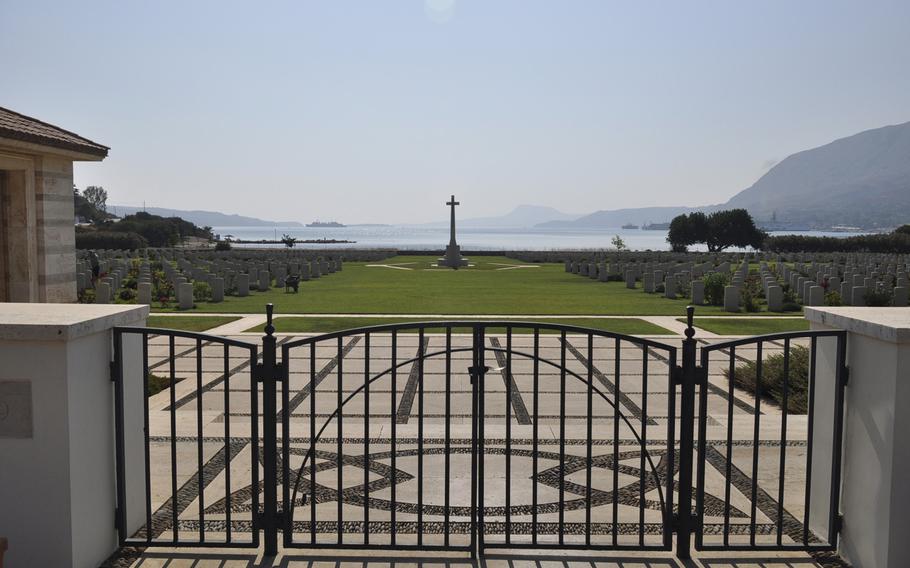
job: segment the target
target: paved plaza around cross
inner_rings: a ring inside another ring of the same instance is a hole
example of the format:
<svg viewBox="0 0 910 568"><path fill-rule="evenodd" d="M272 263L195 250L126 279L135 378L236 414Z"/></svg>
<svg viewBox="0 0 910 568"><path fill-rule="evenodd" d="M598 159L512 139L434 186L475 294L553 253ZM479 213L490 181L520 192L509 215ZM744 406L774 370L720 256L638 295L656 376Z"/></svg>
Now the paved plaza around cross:
<svg viewBox="0 0 910 568"><path fill-rule="evenodd" d="M676 493L668 490L668 477L678 478L678 445L667 443L682 424L668 419L680 397L668 398L671 375L667 351L606 337L547 334L533 335L488 334L482 405L482 506L484 540L489 543L560 543L606 545L660 547L664 537L663 504ZM396 374L392 377L392 333L360 334L289 348L287 398L277 400L280 454L290 459L287 478L280 477L278 494L290 497L294 544L469 545L473 430L470 333L395 333ZM252 389L249 350L190 338L150 336L147 352L149 374L178 378L178 383L149 398L150 525L153 540L251 541L253 511L261 502L260 492L262 448L256 443L263 424L250 418L262 412L262 386ZM803 541L807 444L807 415L789 413L783 437L781 409L730 385L723 369L757 358L755 344L714 353L709 369L705 454L695 458L704 462L705 543L720 544L727 525L728 544L749 543L753 525L756 544ZM783 342L764 342L764 357L783 350ZM279 351L302 337L284 334L278 338ZM259 336L244 333L230 339L255 343ZM315 461L305 462L315 432ZM662 338L655 341L678 346L681 339ZM525 358L517 353L538 354L541 361ZM783 484L779 476L781 459L785 460ZM593 377L590 402L586 377ZM758 451L760 468L752 468ZM144 526L135 536L145 539Z"/></svg>

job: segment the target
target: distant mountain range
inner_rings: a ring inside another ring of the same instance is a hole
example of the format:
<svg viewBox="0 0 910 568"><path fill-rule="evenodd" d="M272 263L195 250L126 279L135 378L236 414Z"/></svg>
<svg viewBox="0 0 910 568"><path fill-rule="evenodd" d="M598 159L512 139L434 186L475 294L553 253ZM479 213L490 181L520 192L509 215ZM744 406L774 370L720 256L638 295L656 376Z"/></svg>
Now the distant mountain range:
<svg viewBox="0 0 910 568"><path fill-rule="evenodd" d="M120 217L142 211L165 217L179 217L200 226L223 227L268 226L302 227L302 223L294 221L269 221L251 217L210 211L196 210L183 210L155 207L140 207L116 205L108 205L108 212Z"/></svg>
<svg viewBox="0 0 910 568"><path fill-rule="evenodd" d="M865 131L816 148L796 153L778 163L752 185L721 204L698 206L670 206L601 210L587 215L566 213L550 207L523 204L503 216L458 219L458 227L466 228L612 229L627 224L667 223L677 215L698 210L706 212L737 207L748 209L759 224L768 228L793 229L822 229L838 226L854 226L868 229L892 227L910 222L910 122ZM108 211L120 216L143 210L161 216L178 216L202 226L277 226L302 227L300 222L271 221L210 211L182 210L153 207L145 208L111 205ZM417 225L423 227L448 227L448 214L438 221Z"/></svg>
<svg viewBox="0 0 910 568"><path fill-rule="evenodd" d="M865 131L816 148L796 153L781 161L748 188L738 193L724 204L696 207L653 207L598 211L571 221L553 221L541 224L539 228L612 228L627 223L665 222L680 214L698 210L708 212L719 209L746 208L760 224L774 228L827 228L840 225L853 226L870 229L894 226L910 222L910 122Z"/></svg>
<svg viewBox="0 0 910 568"><path fill-rule="evenodd" d="M566 222L574 220L581 216L580 214L571 214L562 212L550 207L531 205L520 205L503 216L457 219L457 227L462 228L528 228L551 221ZM431 223L419 224L423 227L449 227L448 215L446 215L445 220Z"/></svg>

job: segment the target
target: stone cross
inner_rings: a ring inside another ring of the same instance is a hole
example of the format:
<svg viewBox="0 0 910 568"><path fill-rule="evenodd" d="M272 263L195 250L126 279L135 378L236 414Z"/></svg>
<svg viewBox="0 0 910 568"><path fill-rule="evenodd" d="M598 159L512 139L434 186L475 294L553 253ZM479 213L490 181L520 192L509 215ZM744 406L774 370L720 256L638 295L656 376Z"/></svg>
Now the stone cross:
<svg viewBox="0 0 910 568"><path fill-rule="evenodd" d="M449 246L453 247L456 245L455 228L455 206L460 205L460 202L456 202L453 194L450 201L445 204L451 207L450 222L450 241Z"/></svg>

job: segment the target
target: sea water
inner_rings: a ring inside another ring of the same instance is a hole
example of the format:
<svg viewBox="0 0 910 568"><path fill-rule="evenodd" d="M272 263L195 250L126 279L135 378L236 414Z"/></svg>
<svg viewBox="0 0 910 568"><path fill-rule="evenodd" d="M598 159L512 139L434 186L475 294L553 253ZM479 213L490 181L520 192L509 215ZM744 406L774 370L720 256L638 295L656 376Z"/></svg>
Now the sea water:
<svg viewBox="0 0 910 568"><path fill-rule="evenodd" d="M586 249L599 250L615 248L611 241L618 235L627 248L634 250L669 250L666 230L649 230L616 228L600 229L516 229L458 228L457 243L465 250L577 250ZM213 231L222 238L229 236L235 240L277 240L286 234L301 241L322 239L356 241L352 243L322 244L299 243L295 247L313 249L373 248L393 248L409 250L442 250L449 241L449 229L442 227L427 227L400 225L354 225L345 227L282 227L270 226L214 227ZM809 231L776 231L771 235L796 234L808 236L824 236L845 237L856 233ZM238 245L236 246L283 247L282 243L272 244ZM692 246L690 250L706 250L706 247Z"/></svg>

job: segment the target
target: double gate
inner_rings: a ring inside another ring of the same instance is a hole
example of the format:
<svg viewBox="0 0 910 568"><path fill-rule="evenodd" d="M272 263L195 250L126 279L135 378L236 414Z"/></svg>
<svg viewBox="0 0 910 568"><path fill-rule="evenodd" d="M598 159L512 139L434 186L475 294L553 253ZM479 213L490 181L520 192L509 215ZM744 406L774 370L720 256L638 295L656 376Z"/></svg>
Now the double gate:
<svg viewBox="0 0 910 568"><path fill-rule="evenodd" d="M262 346L221 337L162 329L116 328L113 369L117 430L118 508L115 520L124 546L264 546L267 555L290 548L458 550L476 557L501 549L672 550L688 558L693 535L695 549L801 550L832 549L837 541L842 408L846 375L844 332L794 332L700 345L692 326L692 308L682 346L608 331L554 324L474 320L383 325L296 339L275 337L270 308Z"/></svg>

